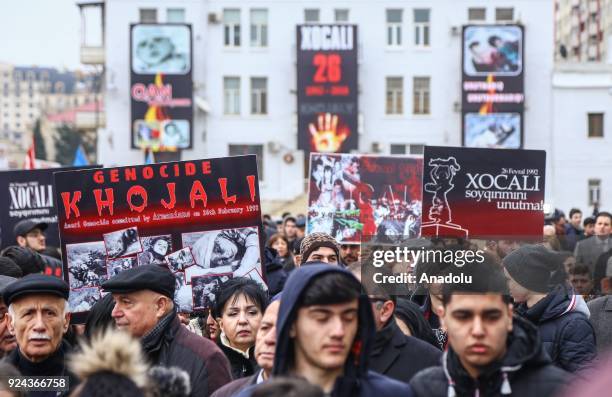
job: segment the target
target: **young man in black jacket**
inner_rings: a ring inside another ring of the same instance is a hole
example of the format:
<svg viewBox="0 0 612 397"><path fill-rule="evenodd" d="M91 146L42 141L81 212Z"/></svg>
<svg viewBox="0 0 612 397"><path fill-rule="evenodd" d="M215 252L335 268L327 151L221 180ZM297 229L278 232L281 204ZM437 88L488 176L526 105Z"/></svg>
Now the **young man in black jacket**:
<svg viewBox="0 0 612 397"><path fill-rule="evenodd" d="M525 397L536 396L553 396L567 380L567 373L551 364L550 360L542 348L537 329L526 321L515 317L504 277L494 264L486 261L481 264L473 263L459 270L473 275L472 284L445 284L442 297L443 306L440 312L441 323L448 333L448 350L444 353L441 367L433 367L420 372L410 382L417 397L490 396L502 396L509 395Z"/></svg>

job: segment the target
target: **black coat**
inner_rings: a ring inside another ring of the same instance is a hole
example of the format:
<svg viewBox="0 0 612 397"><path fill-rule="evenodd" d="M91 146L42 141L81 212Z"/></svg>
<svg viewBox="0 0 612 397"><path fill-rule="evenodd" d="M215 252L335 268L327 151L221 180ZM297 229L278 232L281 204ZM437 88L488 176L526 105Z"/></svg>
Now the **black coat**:
<svg viewBox="0 0 612 397"><path fill-rule="evenodd" d="M219 346L229 361L233 380L234 380L253 375L258 367L254 357L254 346L249 349L249 357L248 359L243 355L219 341Z"/></svg>
<svg viewBox="0 0 612 397"><path fill-rule="evenodd" d="M34 376L57 377L69 377L68 382L69 390L58 395L68 397L77 386L79 382L78 378L68 371L66 363L66 357L71 351L71 347L66 341L62 341L58 350L53 354L42 362L34 363L30 361L23 356L18 348L14 349L9 355L5 357L4 361L14 366L22 376L30 377ZM50 392L29 392L24 395L28 396L37 397L57 396L59 393L48 391Z"/></svg>
<svg viewBox="0 0 612 397"><path fill-rule="evenodd" d="M477 395L484 397L512 396L523 397L544 397L555 396L557 392L568 380L568 374L560 368L553 366L543 348L536 327L524 320L516 316L513 323L513 331L508 335L507 352L501 361L493 363L486 367L477 380L473 380L463 367L458 357L451 347L444 354L442 358L443 366L430 368L420 372L410 382L416 397L445 397L452 395L449 389L453 387L456 397L471 397ZM478 388L479 394L475 393Z"/></svg>
<svg viewBox="0 0 612 397"><path fill-rule="evenodd" d="M231 381L231 375L228 361L222 351L211 341L195 334L181 324L176 314L173 314L166 326L155 330L155 335L149 338L148 342L143 348L148 359L153 365L159 365L167 367L176 366L187 372L190 376L192 396L208 396L217 389Z"/></svg>
<svg viewBox="0 0 612 397"><path fill-rule="evenodd" d="M517 313L532 322L538 328L543 348L548 354L554 364L570 372L575 372L596 358L596 344L594 328L584 313L575 310L576 298L571 289L567 289L565 286L559 285L543 299L530 308L523 304L517 306Z"/></svg>
<svg viewBox="0 0 612 397"><path fill-rule="evenodd" d="M227 384L219 389L213 393L211 397L230 397L234 396L244 389L257 383L257 378L260 372L258 372L251 376L237 379Z"/></svg>
<svg viewBox="0 0 612 397"><path fill-rule="evenodd" d="M429 344L417 338L405 335L399 328L393 318L382 330L377 332L370 357L370 369L394 379L407 383L419 371L432 366L436 366L440 365L441 351Z"/></svg>

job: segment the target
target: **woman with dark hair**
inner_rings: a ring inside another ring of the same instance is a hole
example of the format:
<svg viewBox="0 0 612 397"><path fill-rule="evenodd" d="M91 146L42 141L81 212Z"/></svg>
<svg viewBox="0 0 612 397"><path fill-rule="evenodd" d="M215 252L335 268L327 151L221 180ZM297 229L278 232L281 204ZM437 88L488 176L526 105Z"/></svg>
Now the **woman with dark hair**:
<svg viewBox="0 0 612 397"><path fill-rule="evenodd" d="M85 322L85 328L83 336L89 341L96 333L101 332L108 328L114 327L114 320L112 317L112 313L115 303L111 293L109 293L96 302L92 307L87 316Z"/></svg>
<svg viewBox="0 0 612 397"><path fill-rule="evenodd" d="M287 239L284 235L278 233L273 235L272 235L268 241L267 246L274 249L278 253L278 258L282 264L284 270L288 272L295 268L295 264L292 252L289 248L290 245Z"/></svg>
<svg viewBox="0 0 612 397"><path fill-rule="evenodd" d="M156 264L158 265L165 264L165 256L169 254L170 248L170 242L166 236L159 236L154 238L150 241L149 246L146 251L138 255L139 266L151 264Z"/></svg>
<svg viewBox="0 0 612 397"><path fill-rule="evenodd" d="M247 277L237 277L226 282L216 291L212 314L218 324L221 331L219 338L219 346L230 362L233 379L240 378L253 375L257 366L254 353L255 338L265 309L268 303L268 295L257 282Z"/></svg>
<svg viewBox="0 0 612 397"><path fill-rule="evenodd" d="M404 334L418 338L440 349L440 346L434 333L431 327L425 319L421 311L419 306L406 299L398 298L396 304L395 312L394 313L396 322Z"/></svg>

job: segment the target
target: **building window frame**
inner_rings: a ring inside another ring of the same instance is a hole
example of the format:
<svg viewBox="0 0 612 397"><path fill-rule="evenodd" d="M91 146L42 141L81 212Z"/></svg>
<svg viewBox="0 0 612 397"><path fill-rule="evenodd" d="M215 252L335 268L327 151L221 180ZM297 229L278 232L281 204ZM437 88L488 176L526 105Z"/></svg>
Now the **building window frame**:
<svg viewBox="0 0 612 397"><path fill-rule="evenodd" d="M241 95L240 88L241 80L239 76L224 76L223 79L224 110L224 115L240 115L241 111ZM230 83L232 83L232 87L230 87ZM237 82L237 85L233 84Z"/></svg>
<svg viewBox="0 0 612 397"><path fill-rule="evenodd" d="M512 22L514 19L514 8L512 7L497 7L499 8L495 8L495 18L496 22Z"/></svg>
<svg viewBox="0 0 612 397"><path fill-rule="evenodd" d="M250 43L251 47L260 48L266 48L268 45L268 39L269 35L268 28L268 9L264 8L254 8L250 10Z"/></svg>
<svg viewBox="0 0 612 397"><path fill-rule="evenodd" d="M229 48L239 48L241 45L241 10L237 8L227 8L223 10L223 27L224 47Z"/></svg>
<svg viewBox="0 0 612 397"><path fill-rule="evenodd" d="M320 23L320 13L321 15L320 9L316 8L308 8L304 9L304 22L307 24L316 24Z"/></svg>
<svg viewBox="0 0 612 397"><path fill-rule="evenodd" d="M468 21L471 22L484 22L486 21L486 17L487 11L486 7L471 7L469 8L468 9Z"/></svg>
<svg viewBox="0 0 612 397"><path fill-rule="evenodd" d="M391 8L393 9L386 9L386 48L401 48L403 40L402 34L403 22L403 9Z"/></svg>
<svg viewBox="0 0 612 397"><path fill-rule="evenodd" d="M251 104L250 111L251 115L268 115L268 81L267 77L251 77L250 82L251 93L250 97L251 99ZM259 87L259 83L264 83Z"/></svg>
<svg viewBox="0 0 612 397"><path fill-rule="evenodd" d="M231 156L254 154L256 155L256 162L257 164L259 181L263 183L264 177L264 144L228 144L228 155Z"/></svg>
<svg viewBox="0 0 612 397"><path fill-rule="evenodd" d="M414 76L413 79L413 115L431 115L431 77L427 76Z"/></svg>
<svg viewBox="0 0 612 397"><path fill-rule="evenodd" d="M157 23L158 19L158 10L155 8L139 8L139 19L140 23Z"/></svg>
<svg viewBox="0 0 612 397"><path fill-rule="evenodd" d="M401 76L387 76L385 82L386 80L385 89L385 115L404 115L404 78Z"/></svg>
<svg viewBox="0 0 612 397"><path fill-rule="evenodd" d="M414 39L414 46L418 48L429 48L431 40L431 30L430 26L431 20L431 9L425 8L417 8L413 9ZM416 15L422 12L426 13L423 15Z"/></svg>
<svg viewBox="0 0 612 397"><path fill-rule="evenodd" d="M588 112L587 115L587 134L588 138L604 138L604 112Z"/></svg>
<svg viewBox="0 0 612 397"><path fill-rule="evenodd" d="M601 179L594 179L588 179L588 202L590 207L597 203L600 204L601 202Z"/></svg>

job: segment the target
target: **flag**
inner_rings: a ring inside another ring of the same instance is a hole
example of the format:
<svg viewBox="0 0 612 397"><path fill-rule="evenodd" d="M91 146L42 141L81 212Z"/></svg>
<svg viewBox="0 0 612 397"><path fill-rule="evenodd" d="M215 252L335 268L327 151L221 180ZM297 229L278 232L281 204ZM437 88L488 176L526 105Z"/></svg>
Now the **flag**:
<svg viewBox="0 0 612 397"><path fill-rule="evenodd" d="M146 149L145 152L145 164L154 164L155 162L153 154L153 151L149 149Z"/></svg>
<svg viewBox="0 0 612 397"><path fill-rule="evenodd" d="M89 161L88 161L84 150L82 145L79 145L75 153L75 157L73 162L73 166L82 166L89 165Z"/></svg>
<svg viewBox="0 0 612 397"><path fill-rule="evenodd" d="M36 168L35 153L35 141L33 136L32 138L32 143L26 154L24 165L24 169L34 169Z"/></svg>

